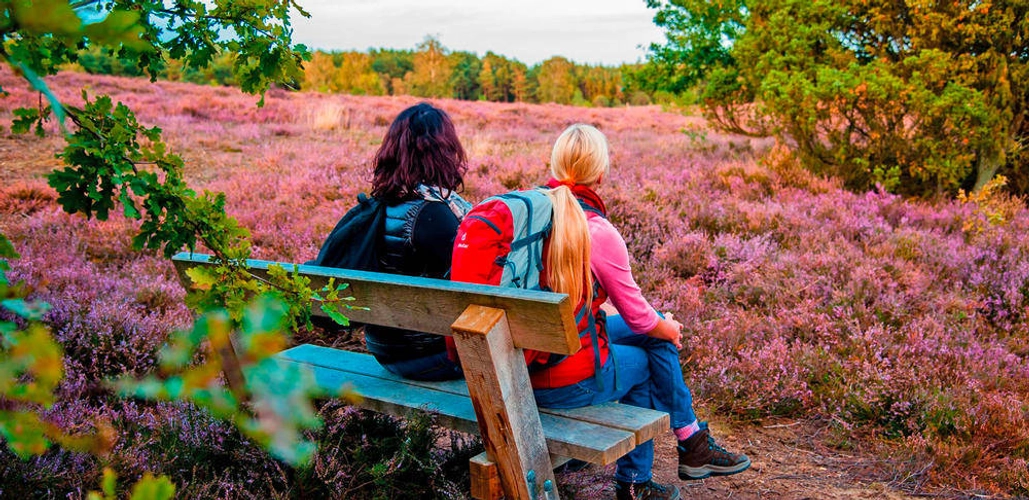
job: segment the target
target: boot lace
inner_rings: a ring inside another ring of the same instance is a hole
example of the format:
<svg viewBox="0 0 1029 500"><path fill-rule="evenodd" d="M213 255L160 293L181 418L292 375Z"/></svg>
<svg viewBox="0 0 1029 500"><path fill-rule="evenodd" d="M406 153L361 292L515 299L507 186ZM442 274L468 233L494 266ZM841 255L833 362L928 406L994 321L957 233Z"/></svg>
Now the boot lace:
<svg viewBox="0 0 1029 500"><path fill-rule="evenodd" d="M733 455L722 447L716 443L714 438L711 436L709 434L707 438L709 450L716 451L714 452L729 455Z"/></svg>

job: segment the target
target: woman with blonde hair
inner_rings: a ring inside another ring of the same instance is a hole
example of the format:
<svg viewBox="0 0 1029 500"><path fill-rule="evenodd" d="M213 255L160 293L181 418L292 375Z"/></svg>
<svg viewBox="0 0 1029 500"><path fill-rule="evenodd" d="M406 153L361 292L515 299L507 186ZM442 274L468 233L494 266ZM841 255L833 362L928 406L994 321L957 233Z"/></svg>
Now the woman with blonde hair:
<svg viewBox="0 0 1029 500"><path fill-rule="evenodd" d="M548 354L529 351L526 355L537 404L542 407L571 408L618 400L623 403L665 411L671 415L671 427L678 440L679 477L684 480L739 473L751 465L746 455L729 453L715 443L704 423L698 422L692 407L692 396L684 381L677 350L682 348L682 325L669 314L661 316L645 300L631 273L628 251L624 240L606 217L606 206L594 189L609 173L610 165L606 137L591 125L576 124L565 129L553 146L548 193L554 204L553 226L541 279L553 290L581 298L576 312L586 310L579 325L583 348L577 353L555 363ZM615 485L617 499L679 498L679 489L673 485L662 485L652 481L653 444L650 440L618 460ZM601 307L607 301L619 313L608 317Z"/></svg>

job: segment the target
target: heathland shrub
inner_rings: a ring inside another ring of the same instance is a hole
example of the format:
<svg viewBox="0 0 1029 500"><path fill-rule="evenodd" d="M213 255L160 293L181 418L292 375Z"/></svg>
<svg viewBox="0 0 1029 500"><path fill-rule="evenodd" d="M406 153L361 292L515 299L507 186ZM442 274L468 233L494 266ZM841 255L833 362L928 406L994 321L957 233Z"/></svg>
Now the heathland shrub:
<svg viewBox="0 0 1029 500"><path fill-rule="evenodd" d="M291 484L291 496L297 498L317 497L379 499L464 498L469 487L467 461L484 449L478 441L432 425L432 416L422 413L413 413L404 420L331 402L320 410L328 425L316 435L320 450L310 463L296 469Z"/></svg>
<svg viewBox="0 0 1029 500"><path fill-rule="evenodd" d="M570 122L581 121L600 124L611 144L613 171L598 188L609 207L611 221L625 234L639 284L658 309L671 311L685 323L689 347L682 359L700 414L757 422L777 415L823 423L827 431L812 439L854 454L882 451L884 480L915 493L1021 494L1024 489L1029 425L1025 403L1029 395L1029 285L1029 212L1014 205L1004 224L991 223L974 201L913 201L881 191L857 194L842 190L840 182L801 170L771 142L754 142L752 151L731 151L727 144L744 138L707 131L704 141L717 147L697 148L681 130L694 118L647 108L580 108L455 101L447 107L471 156L465 195L474 201L508 189L500 180L538 186L546 180L546 161L553 138ZM199 189L226 191L226 210L255 236L255 258L296 261L312 258L325 234L369 181L369 160L384 129L373 121L417 101L403 98L347 97L355 125L345 133L300 127L296 136L274 136L262 122L214 124L188 119L166 103L187 95L224 101L226 107L248 105L243 94L217 95L212 88L165 83L165 98L140 109L188 159L185 177ZM38 284L33 296L82 315L119 308L135 312L142 336L159 337L190 322L171 264L155 252L120 254L128 229L100 229L60 213L52 202L24 215L0 217L0 225L23 256L12 263L11 278ZM84 427L112 401L87 373L95 359L116 359L112 355L81 352L83 362L71 361L58 399L82 402L59 407L70 424ZM247 457L253 476L229 464L202 477L247 478L245 485L269 496L286 495L296 480L284 466ZM136 94L135 80L62 73L54 84ZM28 463L58 472L64 465L95 485L100 466L67 453ZM196 496L247 496L226 486L237 479L189 483ZM4 186L21 182L47 191L32 170L3 170ZM171 404L139 405L148 409L129 418L179 419ZM281 109L324 96L268 96L267 109ZM22 152L44 169L52 150L23 147ZM165 307L145 307L143 289L174 299ZM0 83L22 105L37 102L34 95L16 92L0 72ZM330 345L354 340L322 334L314 340ZM1 464L16 474L40 474L18 464ZM114 363L146 365L154 360L147 355ZM86 286L92 280L114 290L106 294ZM105 224L132 226L129 219L113 216ZM965 230L968 220L983 221L982 231ZM327 431L336 412L321 411ZM63 305L80 299L93 307ZM0 146L17 141L0 135ZM238 453L259 453L254 446Z"/></svg>

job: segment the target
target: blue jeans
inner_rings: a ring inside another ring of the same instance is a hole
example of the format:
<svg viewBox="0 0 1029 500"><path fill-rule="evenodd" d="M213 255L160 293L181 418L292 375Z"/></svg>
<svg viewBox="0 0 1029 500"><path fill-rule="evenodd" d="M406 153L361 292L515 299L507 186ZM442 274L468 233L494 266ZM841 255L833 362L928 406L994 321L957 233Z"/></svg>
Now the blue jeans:
<svg viewBox="0 0 1029 500"><path fill-rule="evenodd" d="M655 386L654 398L656 403L653 409L670 413L670 428L675 429L685 427L697 420L692 405L692 395L684 380L679 353L674 344L667 341L632 332L620 315L612 315L607 318L607 333L612 344L639 347L646 351L650 369L650 376Z"/></svg>
<svg viewBox="0 0 1029 500"><path fill-rule="evenodd" d="M696 420L692 407L692 396L684 381L677 349L670 342L631 332L619 315L608 316L607 328L612 354L601 369L603 389L599 388L594 377L572 385L556 388L533 390L538 407L573 408L612 401L669 412L672 428L685 427ZM654 449L652 440L638 445L635 449L618 460L615 476L616 480L635 483L646 482L652 478Z"/></svg>
<svg viewBox="0 0 1029 500"><path fill-rule="evenodd" d="M448 353L444 352L424 357L390 363L379 363L386 369L395 374L408 379L426 381L437 381L459 379L464 376L460 366L449 359Z"/></svg>

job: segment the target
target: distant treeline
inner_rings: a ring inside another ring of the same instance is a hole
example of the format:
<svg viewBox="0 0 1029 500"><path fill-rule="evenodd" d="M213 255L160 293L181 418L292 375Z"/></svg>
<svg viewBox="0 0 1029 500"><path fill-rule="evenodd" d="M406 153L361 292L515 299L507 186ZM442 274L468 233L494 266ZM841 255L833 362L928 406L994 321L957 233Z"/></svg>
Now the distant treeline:
<svg viewBox="0 0 1029 500"><path fill-rule="evenodd" d="M333 52L314 51L305 66L305 81L295 82L302 90L359 95L396 95L504 102L554 103L603 107L660 103L683 103L688 97L668 91L650 77L654 72L643 63L625 64L615 67L577 64L558 55L532 66L489 51L483 57L464 51L449 51L436 38L428 37L413 50L393 49L371 49L366 52L351 51ZM204 70L189 69L176 60L169 61L159 76L169 80L204 84L235 85L231 55L216 56ZM133 61L96 49L85 49L78 59L81 69L90 73L138 76L142 74Z"/></svg>
<svg viewBox="0 0 1029 500"><path fill-rule="evenodd" d="M303 88L309 90L364 95L408 95L502 102L547 102L591 106L645 105L653 102L672 100L676 97L669 93L647 92L637 80L641 65L636 64L613 67L577 64L557 55L533 66L490 52L481 57L474 53L448 50L436 39L429 37L414 50L372 49L367 52L315 52L305 65L306 73Z"/></svg>

